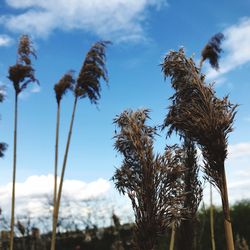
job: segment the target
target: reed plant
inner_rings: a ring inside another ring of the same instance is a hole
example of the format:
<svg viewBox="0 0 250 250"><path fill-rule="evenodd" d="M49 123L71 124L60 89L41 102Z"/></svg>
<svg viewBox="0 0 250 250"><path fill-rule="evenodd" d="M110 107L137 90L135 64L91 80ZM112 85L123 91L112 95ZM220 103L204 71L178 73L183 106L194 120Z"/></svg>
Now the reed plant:
<svg viewBox="0 0 250 250"><path fill-rule="evenodd" d="M184 206L189 212L189 217L181 222L180 226L177 233L178 237L178 249L183 249L190 250L195 249L195 243L194 239L195 233L195 228L197 221L196 215L203 195L203 189L201 181L199 179L199 171L200 167L198 163L197 155L197 151L194 142L185 137L183 144L183 149L185 153L185 160L184 162L186 170L183 177L184 178L186 197L185 196Z"/></svg>
<svg viewBox="0 0 250 250"><path fill-rule="evenodd" d="M177 226L186 215L188 211L184 208L185 194L185 184L182 177L185 171L184 161L185 157L184 151L176 145L172 146L167 146L165 151L162 155L158 154L155 155L153 151L153 143L156 132L156 127L145 124L149 118L149 110L145 109L135 111L127 110L115 118L114 121L120 131L115 136L115 149L124 157L120 168L116 169L113 179L115 186L120 193L128 195L131 201L135 216L134 243L134 248L140 250L149 250L156 249L158 237L164 233L169 226Z"/></svg>
<svg viewBox="0 0 250 250"><path fill-rule="evenodd" d="M75 84L74 87L74 101L70 124L65 152L64 155L61 174L58 192L55 206L54 211L54 216L52 232L51 250L55 250L56 236L56 229L58 218L61 197L64 177L68 155L72 132L75 114L78 100L88 97L91 103L97 104L100 97L101 86L100 83L101 78L106 82L108 82L108 78L106 66L106 57L105 52L107 45L111 43L107 41L101 41L95 43L90 49L87 54L84 61Z"/></svg>
<svg viewBox="0 0 250 250"><path fill-rule="evenodd" d="M164 126L169 128L169 134L175 131L184 137L187 137L198 144L201 149L205 162L204 170L211 183L219 190L221 197L224 216L224 224L227 247L228 250L234 249L232 229L229 208L225 167L225 160L227 156L228 134L234 129L232 128L237 106L230 103L227 96L221 99L216 97L213 85L207 85L205 82L205 76L200 73L200 69L195 64L192 58L186 58L183 47L178 51L170 51L166 56L162 65L162 69L164 73L165 77L171 77L171 84L176 93L171 97L172 102L167 115L164 121Z"/></svg>
<svg viewBox="0 0 250 250"><path fill-rule="evenodd" d="M31 60L31 56L36 58L36 54L31 40L28 35L23 35L20 37L19 44L17 54L18 55L16 63L12 66L9 67L9 72L8 79L12 82L15 92L15 97L14 120L14 139L13 148L14 146L13 153L13 176L12 187L11 218L10 231L11 229L10 236L10 250L13 250L14 246L13 247L14 233L15 199L15 193L16 171L16 163L17 141L17 132L18 110L18 98L19 94L27 88L30 83L38 82L34 75L35 71L32 65Z"/></svg>
<svg viewBox="0 0 250 250"><path fill-rule="evenodd" d="M54 190L53 209L53 222L55 218L55 210L57 195L57 179L58 173L57 175L58 169L58 151L59 139L60 119L61 102L62 98L66 93L69 90L73 90L74 88L75 80L73 76L73 71L68 71L70 72L65 73L58 83L54 85L54 89L56 97L57 105L56 133L55 146L55 151L54 180Z"/></svg>
<svg viewBox="0 0 250 250"><path fill-rule="evenodd" d="M201 72L203 63L204 61L209 60L211 67L218 71L219 69L219 61L220 55L222 52L221 44L224 39L224 34L222 33L218 33L213 36L212 37L204 47L201 52L200 68L200 72ZM214 250L216 249L215 239L214 224L214 216L213 195L213 190L211 182L210 184L210 224L211 244L211 249Z"/></svg>

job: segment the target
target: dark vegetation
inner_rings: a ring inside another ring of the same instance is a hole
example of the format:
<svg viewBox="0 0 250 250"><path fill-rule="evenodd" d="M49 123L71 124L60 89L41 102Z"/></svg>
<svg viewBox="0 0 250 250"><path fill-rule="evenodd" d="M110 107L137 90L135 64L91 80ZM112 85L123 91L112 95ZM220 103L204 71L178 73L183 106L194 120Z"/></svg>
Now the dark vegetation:
<svg viewBox="0 0 250 250"><path fill-rule="evenodd" d="M85 231L80 230L72 231L65 228L66 232L58 232L57 237L57 249L64 250L75 250L78 245L80 249L89 250L101 249L106 250L114 250L118 249L125 250L132 250L131 243L132 245L134 224L127 224L121 225L117 216L116 224L114 218L111 226L104 228L99 228L96 226L86 227ZM231 213L236 249L239 250L248 250L247 245L250 246L250 200L243 200L236 203L231 207ZM24 236L22 237L19 231L18 225L16 225L16 229L19 234L19 238L15 238L16 250L46 250L50 249L51 233L39 235L36 227L33 226L26 223L24 227ZM201 206L198 212L196 222L195 220L193 243L193 250L211 250L210 232L209 211L209 207L205 208ZM226 250L223 225L223 215L221 207L216 207L214 211L215 219L216 249ZM168 248L170 240L171 230L169 230L163 236L159 237L157 250L169 249ZM175 249L179 250L183 250L182 234L181 230L177 230L176 235ZM3 250L5 250L8 243L8 238L3 238L4 234L2 232L1 241ZM3 218L1 218L1 223L4 223ZM245 244L244 248L241 246Z"/></svg>

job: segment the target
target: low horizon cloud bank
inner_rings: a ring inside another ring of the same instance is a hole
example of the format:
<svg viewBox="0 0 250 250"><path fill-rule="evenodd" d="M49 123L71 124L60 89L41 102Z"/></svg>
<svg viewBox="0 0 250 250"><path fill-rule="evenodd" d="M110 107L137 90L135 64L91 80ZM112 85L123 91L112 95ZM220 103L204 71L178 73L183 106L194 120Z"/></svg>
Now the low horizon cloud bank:
<svg viewBox="0 0 250 250"><path fill-rule="evenodd" d="M128 197L119 194L117 190L113 187L111 182L102 178L96 180L88 183L80 180L65 180L63 187L62 203L61 208L61 216L65 218L70 216L76 218L81 222L92 216L96 220L92 224L100 222L110 226L112 212L114 212L120 217L123 222L134 221L131 204ZM47 175L37 175L28 177L25 181L16 183L16 218L24 215L28 215L33 218L37 218L40 216L47 216L50 220L53 208L53 188L54 178L52 174ZM243 199L250 199L250 142L243 142L241 143L229 145L228 152L228 158L226 161L226 169L228 185L229 198L230 204L232 204ZM4 215L8 217L10 212L11 198L12 183L0 186L0 206ZM206 183L204 191L203 199L206 205L209 206L209 184ZM214 190L214 204L221 207L221 200L218 192Z"/></svg>
<svg viewBox="0 0 250 250"><path fill-rule="evenodd" d="M44 206L51 210L52 210L53 206L52 202L53 198L54 177L50 173L49 175L31 176L27 178L24 182L16 182L16 214L24 214L22 213L32 214L35 216L41 216L44 212ZM97 180L89 183L78 180L65 180L63 187L63 200L69 200L73 202L81 202L85 201L94 200L104 197L110 189L110 183L106 180L101 178ZM0 186L0 202L3 212L8 211L10 207L11 199L12 187L12 183L9 183L3 186ZM58 177L58 184L60 179Z"/></svg>
<svg viewBox="0 0 250 250"><path fill-rule="evenodd" d="M113 212L119 216L122 222L126 222L131 221L131 212L130 205L126 199L121 199L111 187L111 182L102 178L97 179L97 180L87 183L83 181L70 179L64 181L60 210L59 221L61 221L67 225L72 225L71 229L76 225L80 228L93 225L106 226L110 225L111 221L111 217ZM29 218L36 224L40 225L43 232L51 230L51 222L53 207L53 198L54 176L51 174L47 175L36 175L28 177L24 182L17 182L16 185L16 210L15 208L16 219L27 223L27 219ZM10 217L12 183L8 183L8 184L0 186L0 207L2 211L2 214L8 221ZM58 185L60 179L58 177Z"/></svg>

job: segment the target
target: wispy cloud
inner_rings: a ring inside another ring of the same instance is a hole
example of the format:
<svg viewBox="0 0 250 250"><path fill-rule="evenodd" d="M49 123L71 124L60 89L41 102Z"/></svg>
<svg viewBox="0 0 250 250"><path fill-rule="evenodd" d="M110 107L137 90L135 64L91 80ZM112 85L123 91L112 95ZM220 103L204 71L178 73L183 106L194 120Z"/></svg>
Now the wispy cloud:
<svg viewBox="0 0 250 250"><path fill-rule="evenodd" d="M12 31L20 32L31 33L37 36L47 36L56 29L62 29L66 30L79 29L99 36L104 39L109 39L119 41L126 41L130 40L135 41L145 39L145 34L143 24L148 16L148 10L153 7L158 10L167 4L166 0L111 0L107 1L97 0L74 0L70 1L60 0L56 0L52 1L48 0L41 1L31 0L6 0L7 4L14 9L22 10L22 14L13 14L5 15L0 18L0 23Z"/></svg>
<svg viewBox="0 0 250 250"><path fill-rule="evenodd" d="M29 89L20 93L19 96L21 100L25 100L30 97L31 94L36 94L41 92L41 88L40 86L36 84L37 85L33 85L32 88Z"/></svg>
<svg viewBox="0 0 250 250"><path fill-rule="evenodd" d="M13 43L13 39L7 35L3 34L0 34L0 47L3 46L9 46Z"/></svg>
<svg viewBox="0 0 250 250"><path fill-rule="evenodd" d="M207 73L207 79L212 80L218 79L227 73L249 62L250 62L250 45L249 47L250 41L250 17L246 17L241 19L238 23L227 28L222 32L225 36L225 40L222 45L224 52L220 61L220 68L218 72L210 68ZM223 81L226 79L223 76Z"/></svg>

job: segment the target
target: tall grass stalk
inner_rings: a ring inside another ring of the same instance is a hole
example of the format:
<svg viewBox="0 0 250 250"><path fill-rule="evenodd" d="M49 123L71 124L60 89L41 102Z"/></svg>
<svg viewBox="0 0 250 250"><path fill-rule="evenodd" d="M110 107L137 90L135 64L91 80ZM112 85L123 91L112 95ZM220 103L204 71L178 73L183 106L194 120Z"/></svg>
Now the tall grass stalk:
<svg viewBox="0 0 250 250"><path fill-rule="evenodd" d="M206 164L204 168L206 174L211 183L217 187L220 192L222 202L224 217L224 224L227 247L228 250L234 250L233 238L229 207L225 168L224 164L227 156L227 142L228 134L234 129L232 128L237 106L230 103L227 96L221 99L217 98L212 85L206 85L204 81L206 76L200 74L200 69L196 67L194 61L190 58L186 57L182 47L178 52L172 51L167 54L162 65L165 76L170 76L172 85L175 90L175 94L172 98L172 104L169 109L169 112L164 122L164 126L169 126L169 135L174 131L178 132L182 136L186 136L197 143L201 149Z"/></svg>
<svg viewBox="0 0 250 250"><path fill-rule="evenodd" d="M172 223L171 230L171 234L170 243L169 250L174 250L175 237L176 231L176 227L174 223Z"/></svg>
<svg viewBox="0 0 250 250"><path fill-rule="evenodd" d="M8 78L12 81L15 92L15 98L14 121L14 132L13 155L13 166L12 193L11 208L10 241L10 250L14 250L14 234L15 212L15 193L16 171L16 166L17 154L16 156L17 148L17 135L18 113L18 95L32 82L37 82L34 75L34 70L31 64L30 54L36 58L35 52L32 46L32 43L30 39L27 35L22 35L20 38L18 50L18 58L16 64L9 68L9 74Z"/></svg>
<svg viewBox="0 0 250 250"><path fill-rule="evenodd" d="M67 73L66 73L54 87L55 95L56 93L57 108L56 131L55 150L55 156L54 175L54 197L53 220L53 224L54 226L55 216L56 207L57 195L57 181L58 161L58 150L59 138L60 118L60 109L62 97L66 94L67 90L72 90L74 85L75 81L72 76L73 72L72 71Z"/></svg>
<svg viewBox="0 0 250 250"><path fill-rule="evenodd" d="M110 42L102 41L96 43L92 46L87 54L82 67L79 74L74 90L74 96L75 94L73 109L71 117L70 126L68 134L66 147L63 160L61 175L55 208L54 213L54 218L52 231L51 250L55 250L56 236L56 228L57 224L61 198L64 178L69 150L72 132L74 121L77 104L79 98L84 98L88 97L92 103L96 104L100 97L100 88L101 90L100 82L100 78L103 78L107 83L108 79L107 72L105 63L106 61L105 51L106 47Z"/></svg>
<svg viewBox="0 0 250 250"><path fill-rule="evenodd" d="M214 225L214 214L213 199L212 185L210 182L210 225L211 241L212 250L216 250L215 241Z"/></svg>
<svg viewBox="0 0 250 250"><path fill-rule="evenodd" d="M201 52L200 69L200 73L202 68L203 63L205 60L209 60L210 66L216 70L220 69L219 68L219 62L220 55L222 51L221 44L224 39L224 35L222 33L218 33L213 36L205 46ZM212 185L210 181L210 224L211 240L211 244L212 250L216 250L215 243L214 222L214 215L213 198Z"/></svg>

